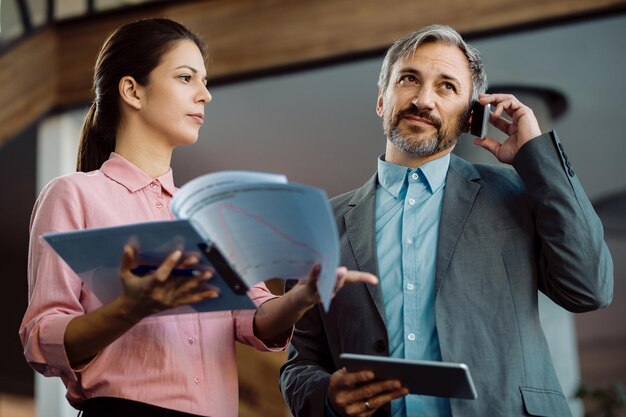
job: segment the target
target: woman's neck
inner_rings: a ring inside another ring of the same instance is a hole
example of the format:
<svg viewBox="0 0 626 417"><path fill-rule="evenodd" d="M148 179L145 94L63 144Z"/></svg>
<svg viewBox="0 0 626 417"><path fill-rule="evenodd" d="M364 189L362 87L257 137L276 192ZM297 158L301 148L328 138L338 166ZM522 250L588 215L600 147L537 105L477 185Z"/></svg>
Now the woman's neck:
<svg viewBox="0 0 626 417"><path fill-rule="evenodd" d="M117 137L116 141L115 152L139 168L152 178L156 178L164 174L169 170L173 148L158 141L146 139L137 139L140 137L129 134L122 134Z"/></svg>

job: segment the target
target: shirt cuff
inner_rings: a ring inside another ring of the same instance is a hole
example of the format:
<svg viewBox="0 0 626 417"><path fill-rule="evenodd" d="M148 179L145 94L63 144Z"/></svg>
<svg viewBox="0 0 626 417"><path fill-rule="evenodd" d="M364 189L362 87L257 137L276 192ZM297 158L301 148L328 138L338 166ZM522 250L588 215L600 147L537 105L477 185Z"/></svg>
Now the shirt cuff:
<svg viewBox="0 0 626 417"><path fill-rule="evenodd" d="M273 344L269 346L262 340L257 337L254 333L254 315L256 314L256 310L243 310L237 312L236 325L236 330L237 340L241 342L249 345L261 351L275 352L284 351L288 346L294 333L295 326L292 326L291 330L285 333L285 337L281 344ZM265 299L265 302L276 297L276 296Z"/></svg>
<svg viewBox="0 0 626 417"><path fill-rule="evenodd" d="M328 396L326 395L325 394L324 401L324 405L325 417L339 417L334 411L331 406L328 400Z"/></svg>
<svg viewBox="0 0 626 417"><path fill-rule="evenodd" d="M58 369L61 375L69 378L75 381L78 379L77 374L85 370L95 359L98 355L96 355L91 359L76 368L72 368L67 355L64 342L65 333L70 321L74 319L78 315L61 315L63 316L50 317L48 323L44 324L40 331L40 346L42 355L46 360L50 367L54 367Z"/></svg>
<svg viewBox="0 0 626 417"><path fill-rule="evenodd" d="M285 338L283 343L269 346L266 344L254 334L254 316L257 310L241 310L234 313L236 318L235 322L236 328L236 339L241 342L249 345L261 351L277 352L285 350L291 341L295 326L292 326L291 331L285 333ZM258 306L270 300L278 297L270 292L263 282L254 286L249 290L248 295L254 303Z"/></svg>

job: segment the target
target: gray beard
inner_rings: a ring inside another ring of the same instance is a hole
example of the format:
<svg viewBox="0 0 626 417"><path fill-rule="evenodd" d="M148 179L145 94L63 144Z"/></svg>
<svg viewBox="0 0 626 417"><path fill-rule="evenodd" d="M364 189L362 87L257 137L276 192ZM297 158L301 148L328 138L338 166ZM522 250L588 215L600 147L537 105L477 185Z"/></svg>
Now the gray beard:
<svg viewBox="0 0 626 417"><path fill-rule="evenodd" d="M412 141L401 133L397 125L395 125L387 135L389 141L397 147L401 151L408 153L412 155L424 157L433 155L447 148L456 143L456 140L450 141L449 140L441 141L439 132L434 136L418 141Z"/></svg>

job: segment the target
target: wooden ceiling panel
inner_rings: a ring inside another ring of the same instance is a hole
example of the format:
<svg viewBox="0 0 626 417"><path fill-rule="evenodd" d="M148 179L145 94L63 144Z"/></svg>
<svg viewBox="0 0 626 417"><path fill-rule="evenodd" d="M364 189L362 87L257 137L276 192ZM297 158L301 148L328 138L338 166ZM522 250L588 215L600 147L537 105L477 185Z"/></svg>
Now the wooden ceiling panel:
<svg viewBox="0 0 626 417"><path fill-rule="evenodd" d="M626 0L481 0L470 2L462 0L318 0L207 0L199 1L158 3L144 8L63 22L33 35L0 57L0 144L51 109L86 103L92 99L91 85L96 54L108 34L122 23L150 16L165 16L182 22L200 34L209 44L211 59L208 69L210 79L221 79L374 51L383 49L397 38L426 24L435 23L448 24L464 34L504 30L515 27L565 19L586 14L626 9Z"/></svg>

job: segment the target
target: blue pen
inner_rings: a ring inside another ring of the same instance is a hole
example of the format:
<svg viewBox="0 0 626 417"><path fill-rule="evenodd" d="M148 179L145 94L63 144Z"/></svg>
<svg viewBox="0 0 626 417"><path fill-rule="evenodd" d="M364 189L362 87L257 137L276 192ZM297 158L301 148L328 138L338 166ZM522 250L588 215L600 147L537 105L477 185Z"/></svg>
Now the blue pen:
<svg viewBox="0 0 626 417"><path fill-rule="evenodd" d="M171 275L190 277L199 276L204 272L202 270L191 268L182 268L180 269L172 269ZM141 265L131 270L132 273L139 276L142 276L155 271L159 267L150 265Z"/></svg>

